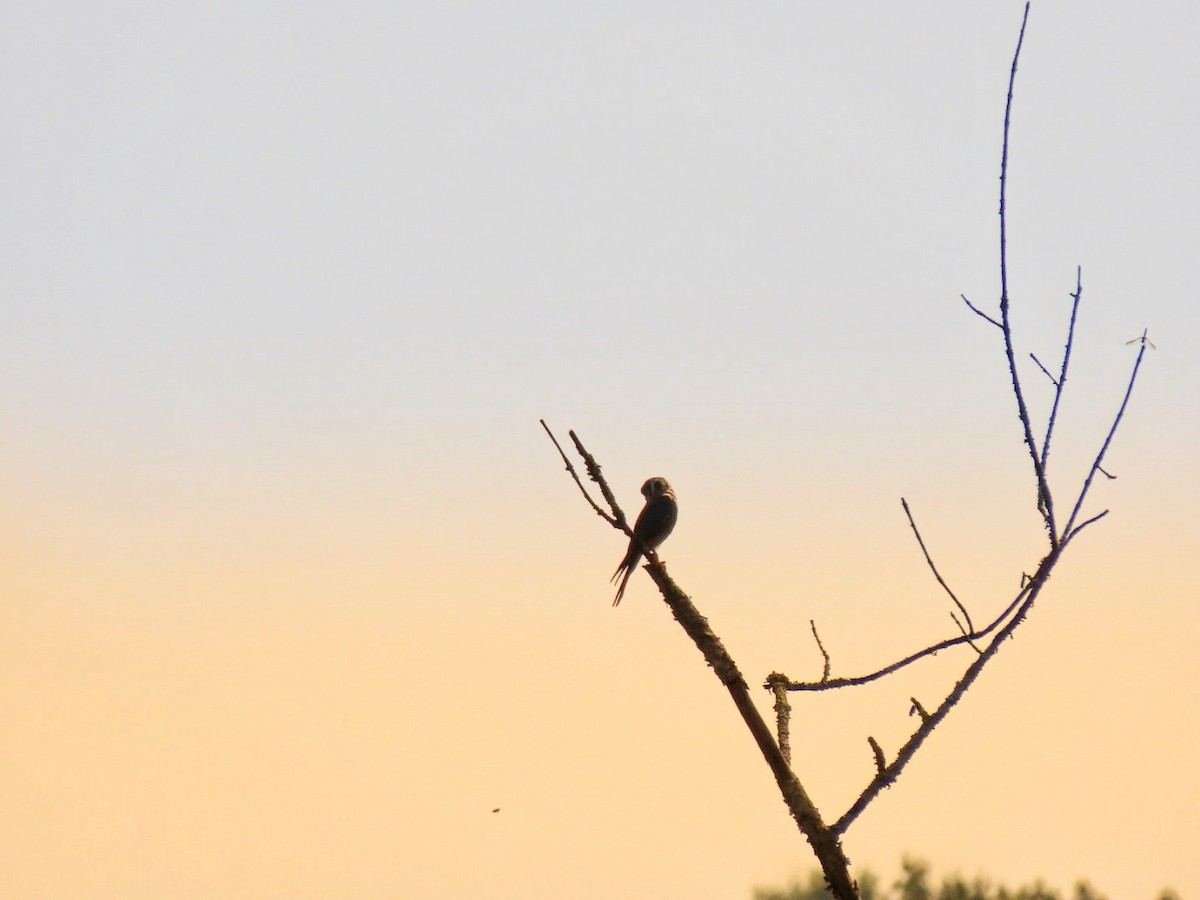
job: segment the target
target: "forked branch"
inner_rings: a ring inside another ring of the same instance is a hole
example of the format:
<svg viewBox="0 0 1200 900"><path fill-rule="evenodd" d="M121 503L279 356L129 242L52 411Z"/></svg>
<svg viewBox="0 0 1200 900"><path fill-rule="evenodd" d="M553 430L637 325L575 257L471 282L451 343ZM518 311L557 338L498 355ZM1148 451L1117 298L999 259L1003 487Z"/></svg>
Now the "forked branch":
<svg viewBox="0 0 1200 900"><path fill-rule="evenodd" d="M839 839L885 787L895 782L921 746L965 694L1016 628L1025 620L1068 546L1081 531L1108 514L1106 510L1079 521L1097 473L1112 478L1102 465L1129 402L1149 342L1144 331L1121 405L1073 503L1072 513L1060 529L1046 464L1066 387L1082 294L1082 273L1078 268L1063 356L1057 377L1035 356L1030 356L1054 387L1054 397L1040 445L1036 439L1017 364L1010 314L1007 247L1007 202L1009 138L1016 73L1030 10L1027 2L1009 74L1005 108L1000 175L1000 293L998 317L989 314L961 296L968 309L1000 331L1017 409L1036 484L1036 505L1049 537L1049 549L1031 576L1023 573L1017 594L983 627L976 627L967 607L941 574L919 530L907 501L902 498L902 507L928 567L963 619L951 613L960 633L917 650L866 675L833 678L831 660L812 621L812 633L824 662L820 681L796 683L777 671L767 677L765 687L774 693L777 739L752 700L746 680L705 618L666 571L653 548L645 547L646 569L673 614L727 690L775 778L788 809L820 861L830 892L840 900L856 900L858 895ZM921 722L890 761L875 737L867 737L874 763L874 774L845 812L831 824L826 823L790 765L790 692L808 692L851 687L875 681L942 651L966 644L975 654L950 692L930 711L914 696L911 709ZM600 466L573 431L569 433L590 480L597 485L609 510L593 499L571 461L545 422L540 422L593 510L613 527L633 538L633 531L602 474Z"/></svg>

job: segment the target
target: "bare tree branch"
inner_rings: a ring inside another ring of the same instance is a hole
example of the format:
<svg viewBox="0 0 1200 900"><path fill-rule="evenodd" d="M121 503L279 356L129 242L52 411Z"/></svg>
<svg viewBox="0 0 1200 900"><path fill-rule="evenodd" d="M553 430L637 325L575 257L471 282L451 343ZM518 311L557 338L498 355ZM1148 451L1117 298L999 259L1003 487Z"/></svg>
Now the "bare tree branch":
<svg viewBox="0 0 1200 900"><path fill-rule="evenodd" d="M841 835L882 790L896 780L925 740L963 696L1004 642L1026 616L1047 580L1050 572L1062 552L1064 545L1060 544L1044 559L1033 577L1028 594L1016 613L996 634L983 652L968 667L960 680L933 713L927 713L914 698L914 707L922 716L922 724L902 747L894 760L876 775L850 807L833 825L833 829Z"/></svg>
<svg viewBox="0 0 1200 900"><path fill-rule="evenodd" d="M831 891L839 900L856 900L857 894L839 838L825 822L804 787L793 772L778 743L750 697L748 685L731 656L691 600L671 578L653 549L645 548L646 570L654 581L675 618L700 650L708 664L726 688L773 774L789 811L820 862ZM595 460L574 433L570 432L577 449L587 464L589 474L612 504L615 514L623 521L623 515Z"/></svg>
<svg viewBox="0 0 1200 900"><path fill-rule="evenodd" d="M613 513L615 521L628 535L632 536L632 532L626 523L626 519L606 481L602 476L600 467L592 455L585 449L572 429L568 433L580 455L583 459L590 479L598 485L601 492Z"/></svg>
<svg viewBox="0 0 1200 900"><path fill-rule="evenodd" d="M834 897L852 899L858 895L849 874L849 865L837 835L822 819L814 803L788 764L751 698L745 681L719 640L688 598L662 567L654 560L645 567L661 591L674 616L701 650L710 666L725 685L772 771L791 814L817 856Z"/></svg>
<svg viewBox="0 0 1200 900"><path fill-rule="evenodd" d="M1108 515L1107 509L1076 524L1097 473L1114 478L1101 466L1127 407L1147 347L1154 349L1145 332L1133 342L1141 344L1120 406L1085 479L1065 526L1059 531L1047 468L1048 454L1066 384L1082 292L1081 269L1077 267L1077 282L1059 376L1055 377L1033 353L1029 355L1054 386L1055 394L1040 447L1036 442L1017 367L1010 313L1007 250L1007 186L1009 139L1015 80L1030 8L1026 3L1009 75L1005 107L1000 182L1000 319L992 318L961 296L968 308L1000 330L1018 412L1037 485L1037 508L1048 532L1050 547L1032 576L1022 572L1018 594L985 627L976 628L966 608L937 569L905 498L901 504L929 568L963 618L949 614L961 634L930 645L864 676L831 678L831 660L811 619L810 628L823 660L822 676L818 682L793 682L780 672L771 672L764 686L774 694L775 736L751 699L748 685L725 647L693 603L669 575L653 549L645 546L646 568L671 611L725 687L774 776L788 809L820 862L830 891L839 900L857 900L857 892L839 839L883 789L896 781L922 744L942 722L1029 613L1067 547L1081 531ZM876 738L868 736L876 771L858 796L835 822L827 825L791 766L790 729L791 707L787 692L828 690L870 683L944 650L965 644L976 654L954 686L931 712L912 696L910 713L921 721L890 762ZM632 537L632 531L597 463L573 431L569 433L592 481L596 484L612 512L607 513L594 501L548 425L541 423L591 507L611 525Z"/></svg>

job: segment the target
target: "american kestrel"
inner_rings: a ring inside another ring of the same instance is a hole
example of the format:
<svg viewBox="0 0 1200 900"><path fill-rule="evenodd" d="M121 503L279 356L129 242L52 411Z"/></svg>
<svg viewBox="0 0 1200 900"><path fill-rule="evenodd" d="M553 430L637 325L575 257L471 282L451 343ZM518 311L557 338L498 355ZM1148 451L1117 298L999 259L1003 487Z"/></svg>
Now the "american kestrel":
<svg viewBox="0 0 1200 900"><path fill-rule="evenodd" d="M663 477L652 477L642 485L641 490L646 502L636 521L634 528L635 538L631 540L626 554L611 580L615 582L620 576L620 581L613 604L614 608L620 603L630 576L643 554L643 545L651 549L657 548L671 533L676 523L678 512L676 498L668 482Z"/></svg>

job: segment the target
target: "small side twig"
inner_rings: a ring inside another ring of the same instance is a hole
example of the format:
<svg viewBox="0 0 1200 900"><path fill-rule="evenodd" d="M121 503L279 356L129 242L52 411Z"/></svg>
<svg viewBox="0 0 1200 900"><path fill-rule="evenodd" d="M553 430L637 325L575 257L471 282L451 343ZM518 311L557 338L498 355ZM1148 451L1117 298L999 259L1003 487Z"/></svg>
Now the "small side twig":
<svg viewBox="0 0 1200 900"><path fill-rule="evenodd" d="M1109 514L1109 510L1106 509L1101 512L1089 518L1073 528L1070 533L1064 540L1064 544L1068 543L1076 537L1083 529L1104 518Z"/></svg>
<svg viewBox="0 0 1200 900"><path fill-rule="evenodd" d="M948 638L913 653L895 662L862 676L831 678L817 682L791 682L788 690L812 692L858 686L875 681L928 657L936 655L940 651L986 637L1005 622L1008 618L1022 603L1032 583L1027 576L1023 576L1023 583L1017 596L990 624L969 634Z"/></svg>
<svg viewBox="0 0 1200 900"><path fill-rule="evenodd" d="M911 697L910 700L911 704L910 715L914 712L920 716L923 722L927 722L931 716L923 706L915 697Z"/></svg>
<svg viewBox="0 0 1200 900"><path fill-rule="evenodd" d="M1089 471L1063 532L1064 538L1070 534L1095 477L1098 472L1126 410L1147 348L1146 331L1143 331L1141 345L1130 375L1124 396L1107 435Z"/></svg>
<svg viewBox="0 0 1200 900"><path fill-rule="evenodd" d="M940 574L929 553L916 525L910 509L905 498L901 498L902 505L911 528L916 538L929 567L938 582L961 612L966 622L967 628L964 632L964 636L974 632L974 627L969 614L964 606Z"/></svg>
<svg viewBox="0 0 1200 900"><path fill-rule="evenodd" d="M974 642L971 634L952 611L949 615L952 620L959 629L966 643L977 653L982 653L980 649Z"/></svg>
<svg viewBox="0 0 1200 900"><path fill-rule="evenodd" d="M867 740L872 749L877 772L883 772L886 767L886 759L881 747L873 736L868 736Z"/></svg>
<svg viewBox="0 0 1200 900"><path fill-rule="evenodd" d="M1062 395L1065 387L1073 343L1078 311L1082 295L1081 268L1077 266L1077 283L1075 292L1071 295L1073 302L1059 379L1050 378L1055 385L1055 394L1044 437L1041 453L1042 463L1044 467L1048 465L1047 461L1052 436Z"/></svg>
<svg viewBox="0 0 1200 900"><path fill-rule="evenodd" d="M966 306L979 316L998 328L1003 328L1000 322L997 321L974 305L965 295L960 295Z"/></svg>
<svg viewBox="0 0 1200 900"><path fill-rule="evenodd" d="M538 420L559 452L567 470L589 504L597 514L614 527L621 528L624 522L623 513L617 518L604 511L593 499L582 482L571 461L565 453L556 438L543 419ZM574 439L574 432L570 434Z"/></svg>
<svg viewBox="0 0 1200 900"><path fill-rule="evenodd" d="M825 682L829 680L831 671L831 659L820 638L815 625L815 620L810 620L810 625L814 639L823 657L823 669L821 681Z"/></svg>
<svg viewBox="0 0 1200 900"><path fill-rule="evenodd" d="M1059 382L1051 374L1041 362L1035 354L1031 353L1029 355L1032 360L1045 375L1051 383L1057 387L1059 386Z"/></svg>

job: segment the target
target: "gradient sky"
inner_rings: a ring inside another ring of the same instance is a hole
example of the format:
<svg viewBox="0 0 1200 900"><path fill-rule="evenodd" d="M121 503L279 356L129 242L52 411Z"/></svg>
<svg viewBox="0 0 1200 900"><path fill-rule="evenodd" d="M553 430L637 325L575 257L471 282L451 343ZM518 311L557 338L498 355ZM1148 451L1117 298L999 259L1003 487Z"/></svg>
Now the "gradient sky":
<svg viewBox="0 0 1200 900"><path fill-rule="evenodd" d="M837 674L857 674L952 633L948 604L925 568L898 502L907 496L941 569L979 620L1001 609L1044 550L998 333L963 307L960 294L993 311L998 297L996 194L1004 92L1023 5L1004 3L248 3L7 3L0 15L0 490L0 895L13 898L388 897L743 898L815 865L728 698L639 571L617 611L607 582L625 544L584 505L537 423L579 430L633 515L643 478L665 474L680 495L681 523L661 554L753 682L775 669L803 679L821 673L808 622L816 619ZM1149 327L1153 351L1088 510L1112 513L1079 538L1026 623L903 776L846 834L851 861L891 876L906 851L949 871L1067 887L1084 876L1116 900L1148 899L1164 885L1200 897L1200 685L1197 535L1200 365L1197 293L1200 10L1191 3L1035 2L1019 71L1010 164L1011 292L1019 348L1055 365L1079 265L1085 291L1068 394L1050 464L1061 505L1078 486L1117 406L1136 351L1124 343ZM891 753L910 734L909 696L934 706L970 658L946 652L928 665L861 692L796 698L795 767L824 814L836 818L871 775L870 734ZM1049 386L1022 355L1031 404L1044 418Z"/></svg>

